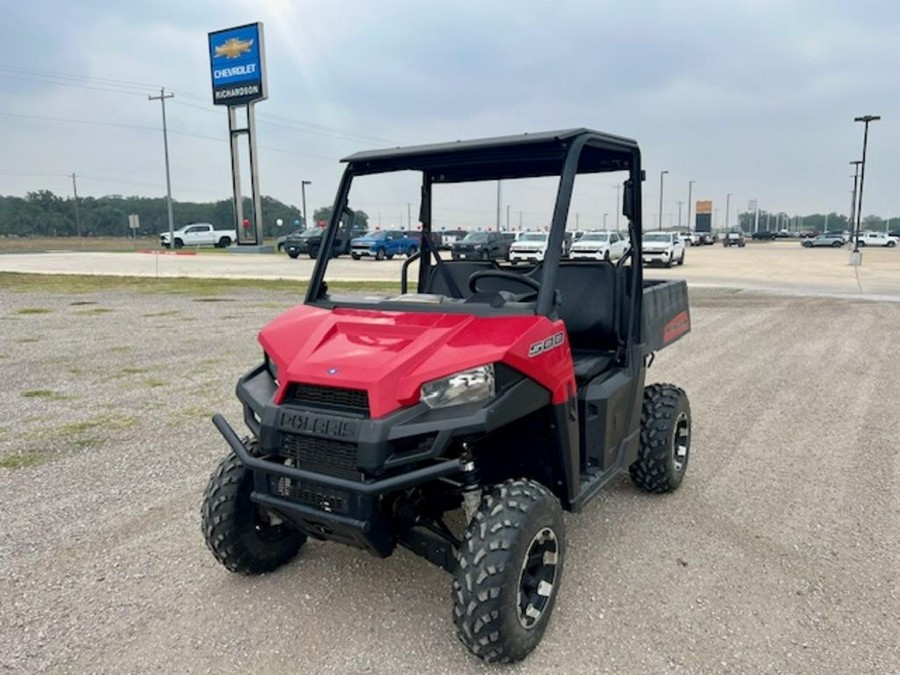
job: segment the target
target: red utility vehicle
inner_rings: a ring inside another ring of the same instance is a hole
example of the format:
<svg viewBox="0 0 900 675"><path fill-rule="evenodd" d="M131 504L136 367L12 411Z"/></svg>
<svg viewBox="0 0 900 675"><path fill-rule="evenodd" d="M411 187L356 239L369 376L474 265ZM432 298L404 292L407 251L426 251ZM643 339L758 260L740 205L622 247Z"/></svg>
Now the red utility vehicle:
<svg viewBox="0 0 900 675"><path fill-rule="evenodd" d="M645 281L642 272L641 154L635 141L585 129L357 153L349 157L323 244L330 248L358 181L412 175L423 235L432 232L434 201L446 193L450 204L461 204L460 188L471 184L487 195L495 182L550 180L556 192L545 259L524 267L491 260L446 260L425 235L422 249L403 263L398 289L384 296L338 295L328 288L329 256L318 257L304 303L271 322L260 333L262 362L239 380L236 391L250 435L243 440L220 414L213 421L231 449L210 480L202 509L202 530L214 557L233 573L267 573L292 559L309 537L352 545L386 558L400 544L453 574L453 615L460 641L484 661L513 661L525 657L541 640L560 587L566 551L563 510L578 511L622 470L643 490L665 493L680 486L690 456L691 412L686 394L673 384L644 384L654 354L691 330L686 283L680 280ZM600 172L623 175L623 214L628 220L632 248L616 262L561 260L574 181ZM379 191L361 191L383 200L393 194L378 181Z"/></svg>

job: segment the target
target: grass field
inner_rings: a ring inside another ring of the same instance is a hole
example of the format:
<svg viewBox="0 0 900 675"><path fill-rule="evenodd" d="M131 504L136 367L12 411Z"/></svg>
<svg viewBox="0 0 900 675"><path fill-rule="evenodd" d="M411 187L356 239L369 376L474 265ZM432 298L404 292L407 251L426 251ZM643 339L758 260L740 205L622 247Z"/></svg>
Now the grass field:
<svg viewBox="0 0 900 675"><path fill-rule="evenodd" d="M59 250L68 251L132 251L138 249L161 249L156 236L151 237L141 237L135 240L129 238L119 237L54 237L0 238L0 253L9 252L29 252ZM205 253L221 253L221 249L207 248L198 249ZM264 240L264 244L274 246L275 240Z"/></svg>

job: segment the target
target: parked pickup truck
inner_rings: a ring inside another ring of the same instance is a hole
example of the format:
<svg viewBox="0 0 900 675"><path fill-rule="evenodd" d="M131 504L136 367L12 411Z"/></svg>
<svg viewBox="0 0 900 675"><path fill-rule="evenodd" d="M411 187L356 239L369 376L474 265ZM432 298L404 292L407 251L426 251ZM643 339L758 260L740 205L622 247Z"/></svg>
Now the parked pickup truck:
<svg viewBox="0 0 900 675"><path fill-rule="evenodd" d="M569 254L570 259L586 259L612 261L617 260L626 254L630 247L625 237L616 232L589 231L585 233L576 241L572 244Z"/></svg>
<svg viewBox="0 0 900 675"><path fill-rule="evenodd" d="M295 259L304 254L313 259L317 258L322 245L324 230L319 228L309 228L309 229L293 233L286 238L282 248L290 258ZM348 232L347 224L342 222L342 227L338 230L332 244L332 257L336 257L350 252L350 245L353 238L363 236L368 232L364 225L355 222Z"/></svg>
<svg viewBox="0 0 900 675"><path fill-rule="evenodd" d="M515 239L514 233L492 232L471 232L463 239L452 244L451 253L453 259L477 259L486 260L497 259L506 260L508 256L510 247Z"/></svg>
<svg viewBox="0 0 900 675"><path fill-rule="evenodd" d="M224 248L229 246L237 240L236 230L217 230L211 223L194 223L182 227L174 231L174 248L179 249L185 246L213 246L219 248ZM160 244L165 248L170 248L170 232L164 232L159 235Z"/></svg>
<svg viewBox="0 0 900 675"><path fill-rule="evenodd" d="M674 264L683 265L685 257L685 246L680 236L675 232L657 232L645 233L643 241L643 262L647 264L658 263L670 267Z"/></svg>
<svg viewBox="0 0 900 675"><path fill-rule="evenodd" d="M859 235L859 246L870 246L895 247L898 242L898 238L882 232L864 232Z"/></svg>
<svg viewBox="0 0 900 675"><path fill-rule="evenodd" d="M520 261L531 262L536 262L544 260L546 254L549 237L549 232L522 232L510 247L508 259L514 264ZM572 240L572 231L563 233L562 256L568 256Z"/></svg>
<svg viewBox="0 0 900 675"><path fill-rule="evenodd" d="M374 257L376 260L391 259L396 255L412 256L419 250L420 239L417 234L396 230L370 232L366 236L354 238L351 242L350 252L353 259L358 260L364 256Z"/></svg>

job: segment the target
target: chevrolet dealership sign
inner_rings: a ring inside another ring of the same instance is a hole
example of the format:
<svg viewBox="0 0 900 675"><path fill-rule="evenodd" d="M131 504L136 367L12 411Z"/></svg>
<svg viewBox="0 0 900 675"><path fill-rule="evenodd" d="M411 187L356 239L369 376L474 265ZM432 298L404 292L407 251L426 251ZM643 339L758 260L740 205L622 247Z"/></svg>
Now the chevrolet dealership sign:
<svg viewBox="0 0 900 675"><path fill-rule="evenodd" d="M219 105L240 105L267 98L263 35L263 23L256 23L209 33L208 40L212 81L213 103Z"/></svg>

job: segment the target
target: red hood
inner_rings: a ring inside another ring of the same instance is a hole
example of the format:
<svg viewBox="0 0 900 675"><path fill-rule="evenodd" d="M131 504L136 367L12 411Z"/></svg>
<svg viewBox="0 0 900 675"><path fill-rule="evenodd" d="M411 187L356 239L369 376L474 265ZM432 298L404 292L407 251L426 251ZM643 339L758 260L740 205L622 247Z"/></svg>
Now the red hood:
<svg viewBox="0 0 900 675"><path fill-rule="evenodd" d="M529 346L563 329L562 324L539 316L507 316L486 318L463 314L392 312L351 309L328 310L304 305L289 311L271 322L260 332L259 341L278 367L281 386L275 400L280 400L287 383L296 382L368 391L371 417L376 418L418 401L423 383L472 367L502 361L533 378L565 399L568 381L573 381L570 352L567 344L535 357L528 357Z"/></svg>

